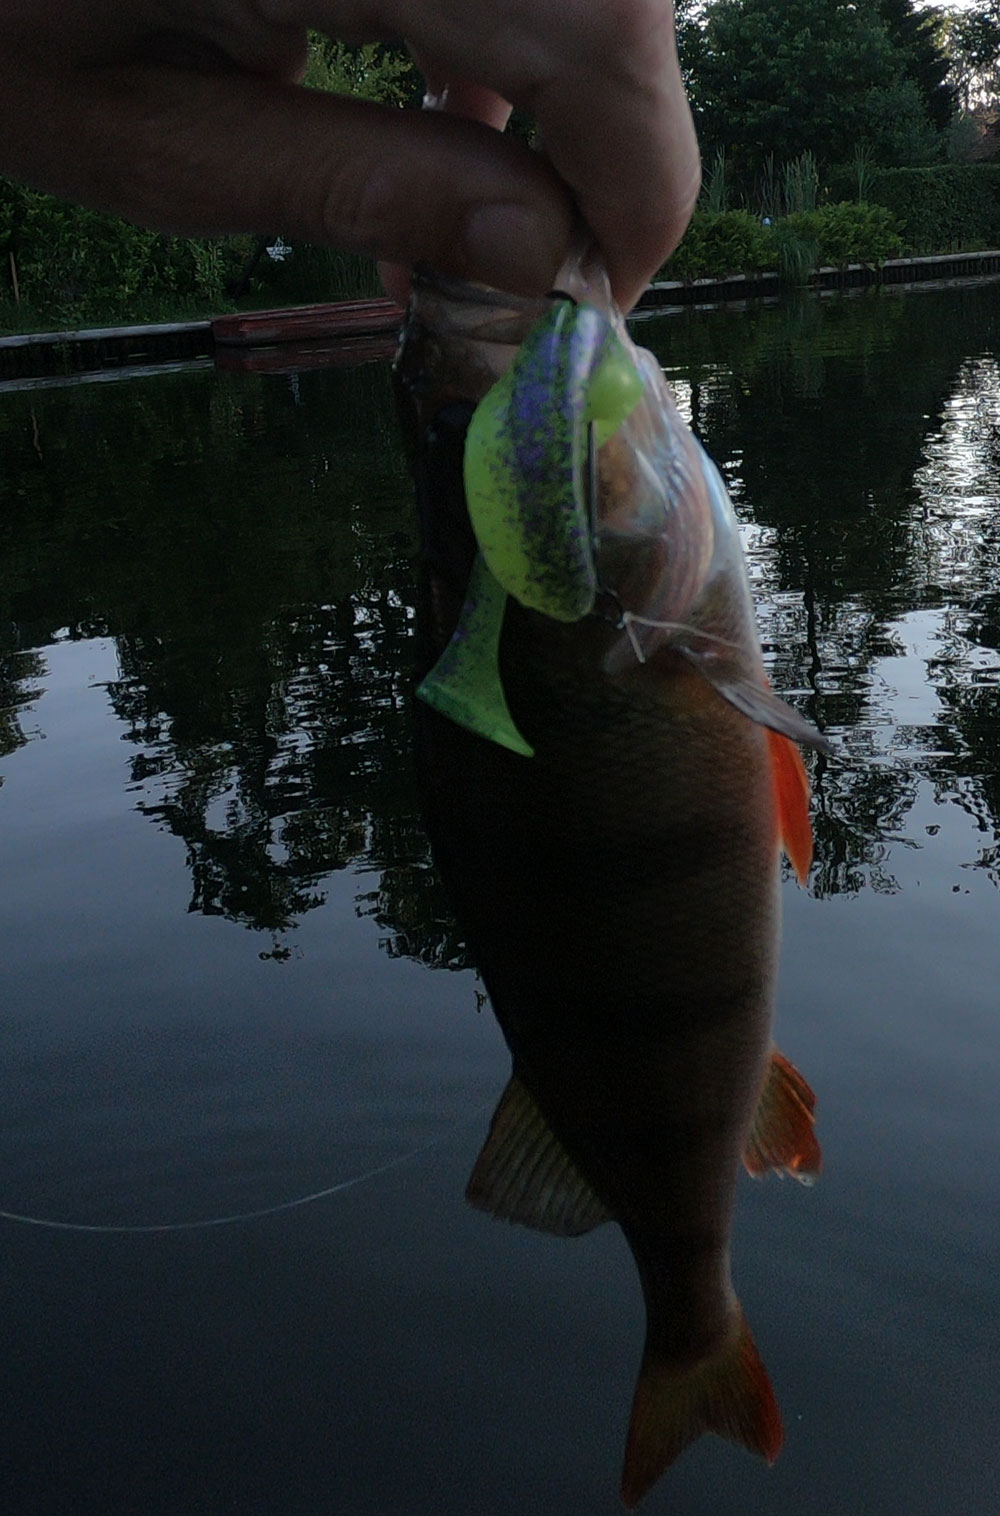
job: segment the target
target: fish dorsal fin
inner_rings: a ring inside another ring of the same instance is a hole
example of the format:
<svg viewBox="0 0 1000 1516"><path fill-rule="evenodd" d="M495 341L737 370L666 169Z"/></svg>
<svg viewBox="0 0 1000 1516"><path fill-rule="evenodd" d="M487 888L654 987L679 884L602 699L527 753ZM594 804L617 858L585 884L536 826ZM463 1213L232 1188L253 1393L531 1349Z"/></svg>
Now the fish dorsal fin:
<svg viewBox="0 0 1000 1516"><path fill-rule="evenodd" d="M612 1218L549 1127L532 1097L515 1073L505 1089L494 1114L486 1142L476 1162L465 1193L470 1204L499 1218L557 1235L572 1236L586 1232Z"/></svg>
<svg viewBox="0 0 1000 1516"><path fill-rule="evenodd" d="M800 883L805 883L812 863L813 837L809 808L811 793L809 779L798 746L781 733L769 728L768 737L780 833L785 850L793 865Z"/></svg>
<svg viewBox="0 0 1000 1516"><path fill-rule="evenodd" d="M648 1339L634 1398L625 1457L621 1494L627 1508L634 1507L687 1445L704 1433L713 1432L764 1456L772 1464L781 1449L783 1438L781 1418L772 1386L740 1306L736 1303L731 1332L716 1351L700 1362L679 1364L660 1354Z"/></svg>
<svg viewBox="0 0 1000 1516"><path fill-rule="evenodd" d="M744 1164L750 1174L757 1178L770 1170L786 1173L806 1184L811 1184L821 1171L822 1159L820 1147L814 1131L815 1095L803 1076L777 1048L773 1047L752 1129L747 1141Z"/></svg>

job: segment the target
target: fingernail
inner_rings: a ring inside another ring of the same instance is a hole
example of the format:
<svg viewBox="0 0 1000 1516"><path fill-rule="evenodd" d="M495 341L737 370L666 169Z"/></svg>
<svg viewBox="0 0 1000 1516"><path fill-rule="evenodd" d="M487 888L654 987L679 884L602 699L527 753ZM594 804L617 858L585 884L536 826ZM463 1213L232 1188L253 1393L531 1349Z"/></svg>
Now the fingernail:
<svg viewBox="0 0 1000 1516"><path fill-rule="evenodd" d="M479 205L472 210L466 220L463 240L470 276L504 290L528 294L542 294L548 290L561 260L561 252L548 248L545 224L525 206L514 201Z"/></svg>

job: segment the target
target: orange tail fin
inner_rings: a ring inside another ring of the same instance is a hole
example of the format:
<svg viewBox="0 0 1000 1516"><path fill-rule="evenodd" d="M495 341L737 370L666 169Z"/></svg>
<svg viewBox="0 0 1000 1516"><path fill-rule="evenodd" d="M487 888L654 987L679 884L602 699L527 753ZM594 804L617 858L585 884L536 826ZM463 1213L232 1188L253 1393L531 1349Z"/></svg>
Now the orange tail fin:
<svg viewBox="0 0 1000 1516"><path fill-rule="evenodd" d="M808 775L798 745L780 733L768 728L768 736L781 839L801 883L805 883L812 862L813 850L813 836L809 813L810 787Z"/></svg>
<svg viewBox="0 0 1000 1516"><path fill-rule="evenodd" d="M634 1507L687 1445L705 1432L714 1432L759 1453L772 1463L780 1451L783 1439L781 1417L773 1389L741 1308L737 1306L732 1333L718 1353L692 1367L678 1367L647 1346L635 1392L626 1451L621 1494L626 1507Z"/></svg>

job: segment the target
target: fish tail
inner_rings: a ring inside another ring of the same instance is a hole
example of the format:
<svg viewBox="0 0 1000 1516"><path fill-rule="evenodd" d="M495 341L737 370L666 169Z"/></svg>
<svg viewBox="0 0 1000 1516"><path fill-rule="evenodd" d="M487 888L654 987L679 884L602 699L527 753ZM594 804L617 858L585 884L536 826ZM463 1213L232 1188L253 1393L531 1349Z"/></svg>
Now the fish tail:
<svg viewBox="0 0 1000 1516"><path fill-rule="evenodd" d="M781 1416L771 1383L741 1308L737 1303L732 1331L718 1352L692 1366L679 1366L647 1344L634 1397L621 1489L622 1499L629 1509L635 1506L686 1446L705 1432L714 1432L762 1455L772 1464L781 1449L783 1438Z"/></svg>

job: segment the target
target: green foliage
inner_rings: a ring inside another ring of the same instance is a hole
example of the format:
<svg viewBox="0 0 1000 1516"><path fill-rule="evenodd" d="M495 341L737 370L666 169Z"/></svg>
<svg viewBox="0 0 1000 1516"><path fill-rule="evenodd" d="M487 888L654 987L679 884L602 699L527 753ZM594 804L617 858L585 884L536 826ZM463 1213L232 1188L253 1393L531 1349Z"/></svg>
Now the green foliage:
<svg viewBox="0 0 1000 1516"><path fill-rule="evenodd" d="M757 217L744 210L719 213L700 209L695 211L690 225L680 245L663 270L664 277L689 281L699 278L754 272L772 266L771 241L768 230Z"/></svg>
<svg viewBox="0 0 1000 1516"><path fill-rule="evenodd" d="M713 161L705 176L701 200L704 210L715 213L723 213L729 210L729 187L727 175L727 161L725 149L721 147L716 150Z"/></svg>
<svg viewBox="0 0 1000 1516"><path fill-rule="evenodd" d="M773 152L764 159L756 193L756 198L762 215L772 220L783 213L783 194Z"/></svg>
<svg viewBox="0 0 1000 1516"><path fill-rule="evenodd" d="M978 155L983 129L979 119L971 112L963 109L958 112L950 124L945 135L946 157L950 163L966 163L974 161Z"/></svg>
<svg viewBox="0 0 1000 1516"><path fill-rule="evenodd" d="M814 267L824 265L842 267L852 263L878 264L899 253L903 241L894 215L885 206L843 202L785 216L768 226L745 210L720 215L698 210L681 244L663 270L664 277L685 280L776 270L786 283L805 284Z"/></svg>
<svg viewBox="0 0 1000 1516"><path fill-rule="evenodd" d="M165 297L217 306L226 304L226 287L247 256L252 239L233 238L219 240L170 238L115 218L62 202L6 180L0 180L0 293L13 299L15 269L18 298L34 311L58 319L76 320L95 317L128 321L134 304Z"/></svg>
<svg viewBox="0 0 1000 1516"><path fill-rule="evenodd" d="M874 154L869 143L862 143L855 146L852 163L856 184L856 198L858 202L867 202L873 174L876 168Z"/></svg>
<svg viewBox="0 0 1000 1516"><path fill-rule="evenodd" d="M412 60L404 49L383 43L368 43L355 47L311 31L309 43L309 60L303 82L309 88L347 95L398 107L419 102L423 87L420 76Z"/></svg>
<svg viewBox="0 0 1000 1516"><path fill-rule="evenodd" d="M854 263L878 265L888 258L898 256L902 248L902 237L895 215L883 205L851 202L841 202L822 207L816 212L819 262L823 265L842 267Z"/></svg>
<svg viewBox="0 0 1000 1516"><path fill-rule="evenodd" d="M915 84L919 92L926 117L937 131L945 131L955 113L957 102L957 91L949 80L951 64L946 48L941 15L933 10L915 8L912 0L878 0L878 9L890 40L902 61L903 76Z"/></svg>
<svg viewBox="0 0 1000 1516"><path fill-rule="evenodd" d="M904 233L906 250L918 254L1000 245L1000 164L943 164L933 168L913 169L884 169L873 174L869 194L871 200L889 208L895 215Z"/></svg>
<svg viewBox="0 0 1000 1516"><path fill-rule="evenodd" d="M819 240L821 214L815 211L796 212L778 221L772 228L772 267L776 267L783 283L796 286L807 284L811 274L820 261Z"/></svg>
<svg viewBox="0 0 1000 1516"><path fill-rule="evenodd" d="M1000 86L1000 0L983 0L973 9L946 14L942 21L943 42L951 61L951 70L959 98L967 111L975 105L992 103Z"/></svg>
<svg viewBox="0 0 1000 1516"><path fill-rule="evenodd" d="M786 162L809 150L821 165L847 160L856 141L868 141L883 163L928 163L940 152L938 135L929 118L921 86L909 71L911 56L892 41L877 0L713 0L706 8L700 37L685 39L686 61L701 139L708 155L721 146L731 155L736 171L748 179L759 175L769 153Z"/></svg>
<svg viewBox="0 0 1000 1516"><path fill-rule="evenodd" d="M784 200L786 212L790 215L815 210L819 186L819 175L814 154L809 151L805 151L785 166L784 175Z"/></svg>

